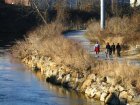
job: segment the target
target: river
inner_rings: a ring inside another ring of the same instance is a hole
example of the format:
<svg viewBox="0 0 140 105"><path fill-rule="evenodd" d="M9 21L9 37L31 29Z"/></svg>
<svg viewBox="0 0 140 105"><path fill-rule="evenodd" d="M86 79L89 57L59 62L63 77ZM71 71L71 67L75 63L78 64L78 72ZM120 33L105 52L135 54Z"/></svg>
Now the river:
<svg viewBox="0 0 140 105"><path fill-rule="evenodd" d="M34 73L29 70L20 63L14 60L13 59L7 52L8 51L4 49L0 49L0 105L100 105L102 104L97 101L95 101L86 97L85 96L74 91L65 89L61 87L55 86L46 82L44 78L42 77L40 73Z"/></svg>

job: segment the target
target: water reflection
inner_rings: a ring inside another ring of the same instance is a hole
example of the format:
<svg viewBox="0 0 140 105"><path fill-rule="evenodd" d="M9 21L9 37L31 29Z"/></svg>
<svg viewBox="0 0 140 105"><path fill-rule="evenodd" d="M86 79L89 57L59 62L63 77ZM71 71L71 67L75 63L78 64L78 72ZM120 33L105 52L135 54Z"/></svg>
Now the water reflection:
<svg viewBox="0 0 140 105"><path fill-rule="evenodd" d="M61 98L62 103L65 105L104 105L103 103L99 103L99 101L96 101L90 98L85 96L84 94L80 93L77 92L73 90L69 90L64 88L60 86L56 86L49 83L46 83L45 81L45 77L44 79L40 72L34 72L34 73L42 85L44 87L49 91L50 91L56 94L57 96L57 97ZM59 101L61 100L57 100L55 101Z"/></svg>
<svg viewBox="0 0 140 105"><path fill-rule="evenodd" d="M42 77L40 73L32 73L31 71L27 70L25 70L25 67L19 63L12 60L11 59L7 53L5 53L5 50L0 50L0 105L101 105L100 103L88 98L81 94L77 93L74 91L67 90L61 87L58 87L45 82L43 77Z"/></svg>

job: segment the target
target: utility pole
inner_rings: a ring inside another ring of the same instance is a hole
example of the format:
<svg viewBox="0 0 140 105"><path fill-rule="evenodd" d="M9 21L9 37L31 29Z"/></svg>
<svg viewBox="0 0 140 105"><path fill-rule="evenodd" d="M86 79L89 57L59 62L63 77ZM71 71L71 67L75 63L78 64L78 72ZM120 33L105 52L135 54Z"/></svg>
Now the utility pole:
<svg viewBox="0 0 140 105"><path fill-rule="evenodd" d="M111 0L111 7L113 13L114 11L115 4L114 0Z"/></svg>
<svg viewBox="0 0 140 105"><path fill-rule="evenodd" d="M78 5L79 1L77 0L76 1L76 9L78 9Z"/></svg>
<svg viewBox="0 0 140 105"><path fill-rule="evenodd" d="M100 22L101 30L103 31L105 28L105 0L100 0Z"/></svg>
<svg viewBox="0 0 140 105"><path fill-rule="evenodd" d="M69 1L70 9L72 9L72 1L71 0Z"/></svg>

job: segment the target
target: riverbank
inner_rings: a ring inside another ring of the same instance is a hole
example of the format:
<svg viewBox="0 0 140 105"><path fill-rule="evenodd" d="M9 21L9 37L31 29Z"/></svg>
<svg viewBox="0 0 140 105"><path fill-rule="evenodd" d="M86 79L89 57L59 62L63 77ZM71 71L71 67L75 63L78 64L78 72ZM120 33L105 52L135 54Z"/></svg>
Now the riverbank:
<svg viewBox="0 0 140 105"><path fill-rule="evenodd" d="M139 105L139 99L138 92L137 94L134 87L126 87L124 83L124 86L120 85L119 81L120 82L124 82L120 80L116 81L113 77L108 77L100 76L96 74L89 71L84 73L75 71L70 68L69 68L64 65L58 65L54 62L50 59L52 58L36 55L31 55L28 57L26 57L21 61L25 64L29 67L30 67L31 70L36 71L40 70L42 75L45 77L47 82L51 82L53 84L76 90L76 91L81 92L92 98L99 100L111 105L126 105L124 104L134 102L138 103L134 105ZM132 84L135 85L135 84L136 83ZM121 101L121 104L120 103Z"/></svg>
<svg viewBox="0 0 140 105"><path fill-rule="evenodd" d="M52 83L46 83L44 76L41 75L40 72L35 72L29 71L27 67L26 67L20 62L15 59L10 55L9 54L9 49L5 48L0 48L0 105L44 105L88 105L100 105L100 103L99 101L95 101L92 99L90 99L82 94L76 92L72 90L64 89L63 87L59 87L51 84Z"/></svg>
<svg viewBox="0 0 140 105"><path fill-rule="evenodd" d="M121 64L116 61L112 62L108 62L100 61L90 56L79 44L72 41L63 37L61 34L63 30L60 26L56 26L56 24L51 24L53 25L45 26L41 27L30 33L27 38L23 41L19 41L13 48L12 50L12 54L19 59L33 70L40 70L42 74L43 74L47 81L57 85L61 85L67 88L73 89L83 93L90 97L104 102L110 105L122 105L127 103L136 102L136 105L138 105L140 101L139 100L140 85L139 81L140 79L139 74L140 76L139 68L133 67L124 63Z"/></svg>

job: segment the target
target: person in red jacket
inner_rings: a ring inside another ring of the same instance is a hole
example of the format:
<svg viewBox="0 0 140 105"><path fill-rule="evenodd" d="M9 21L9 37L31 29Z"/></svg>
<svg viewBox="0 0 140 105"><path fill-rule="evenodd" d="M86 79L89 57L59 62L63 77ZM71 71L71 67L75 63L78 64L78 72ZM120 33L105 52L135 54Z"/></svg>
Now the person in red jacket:
<svg viewBox="0 0 140 105"><path fill-rule="evenodd" d="M96 42L96 44L94 46L94 50L97 56L99 54L100 50L100 46L98 42Z"/></svg>

